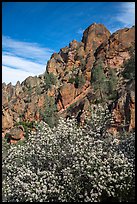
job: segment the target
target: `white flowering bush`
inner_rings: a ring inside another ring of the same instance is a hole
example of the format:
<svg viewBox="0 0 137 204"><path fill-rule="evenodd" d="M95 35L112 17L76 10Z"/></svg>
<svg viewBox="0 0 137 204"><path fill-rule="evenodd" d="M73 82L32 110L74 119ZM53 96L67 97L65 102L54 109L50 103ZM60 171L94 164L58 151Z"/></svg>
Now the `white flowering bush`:
<svg viewBox="0 0 137 204"><path fill-rule="evenodd" d="M24 144L12 145L7 150L7 154L3 156L2 166L3 174L2 189L3 202L57 202L100 202L107 201L112 202L116 201L120 202L127 201L134 201L135 182L134 181L135 176L134 159L135 158L134 151L135 134L131 134L126 138L122 139L119 137L118 139L114 138L106 132L105 138L101 137L101 133L95 131L94 127L89 128L90 124L86 125L83 127L78 126L74 118L65 120L61 118L60 119L57 127L51 128L44 122L40 122L37 132L32 132L29 134L29 138ZM130 152L131 148L133 150L131 155Z"/></svg>
<svg viewBox="0 0 137 204"><path fill-rule="evenodd" d="M87 128L88 126L90 131L91 127L93 132L94 130L94 136L98 137L98 138L102 137L106 137L106 133L108 128L109 128L111 124L112 125L114 121L113 120L112 114L110 112L107 106L107 105L104 104L104 107L99 104L93 104L90 108L89 106L89 110L91 117L87 117L86 120L86 130L87 132Z"/></svg>

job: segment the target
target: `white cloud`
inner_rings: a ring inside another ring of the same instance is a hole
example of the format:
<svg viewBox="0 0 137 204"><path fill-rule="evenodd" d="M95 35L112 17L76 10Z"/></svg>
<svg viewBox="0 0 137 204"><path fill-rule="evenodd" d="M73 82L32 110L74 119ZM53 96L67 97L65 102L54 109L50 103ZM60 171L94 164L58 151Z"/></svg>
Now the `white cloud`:
<svg viewBox="0 0 137 204"><path fill-rule="evenodd" d="M9 52L17 56L18 56L30 59L42 63L40 62L44 63L49 59L51 55L54 51L54 50L48 48L44 48L38 44L37 43L33 43L25 42L14 40L6 36L2 36L2 48L5 52Z"/></svg>
<svg viewBox="0 0 137 204"><path fill-rule="evenodd" d="M14 86L18 80L19 81L22 82L23 81L29 76L35 76L35 74L30 72L27 72L22 70L16 69L11 68L13 67L3 66L2 67L2 82L5 82L7 84L11 82Z"/></svg>
<svg viewBox="0 0 137 204"><path fill-rule="evenodd" d="M39 75L45 72L46 66L47 61L49 60L51 55L54 51L48 48L45 48L36 43L23 42L14 40L8 37L4 36L2 38L2 51L3 49L2 56L2 81L8 83L12 82L15 85L18 80L22 82L26 77L31 76Z"/></svg>
<svg viewBox="0 0 137 204"><path fill-rule="evenodd" d="M10 55L4 55L3 53L2 58L2 65L9 66L7 67L12 67L12 69L16 69L24 71L27 73L27 72L30 73L30 72L36 74L38 74L45 71L45 65L37 63L27 60L24 58L22 58Z"/></svg>
<svg viewBox="0 0 137 204"><path fill-rule="evenodd" d="M83 35L84 29L81 29L81 28L76 32L81 35L82 33Z"/></svg>
<svg viewBox="0 0 137 204"><path fill-rule="evenodd" d="M121 4L120 11L119 15L116 16L116 20L117 20L124 24L124 26L130 27L131 26L135 25L135 2L122 2Z"/></svg>

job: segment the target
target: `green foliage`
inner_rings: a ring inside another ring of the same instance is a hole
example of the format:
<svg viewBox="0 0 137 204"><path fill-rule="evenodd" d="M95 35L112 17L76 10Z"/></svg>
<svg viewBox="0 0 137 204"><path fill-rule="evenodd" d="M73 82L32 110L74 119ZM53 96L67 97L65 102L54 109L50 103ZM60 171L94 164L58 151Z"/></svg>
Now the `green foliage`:
<svg viewBox="0 0 137 204"><path fill-rule="evenodd" d="M85 79L83 75L78 76L78 75L74 77L71 77L68 82L73 84L74 82L75 87L78 88L82 87L85 83Z"/></svg>
<svg viewBox="0 0 137 204"><path fill-rule="evenodd" d="M115 70L114 70L110 68L108 74L109 79L108 82L108 93L110 93L111 94L116 87L117 83L117 76Z"/></svg>
<svg viewBox="0 0 137 204"><path fill-rule="evenodd" d="M124 69L123 73L122 73L124 78L127 79L132 80L133 79L134 81L135 77L135 52L132 48L130 51L130 55L131 55L130 59L126 60L124 64Z"/></svg>
<svg viewBox="0 0 137 204"><path fill-rule="evenodd" d="M52 73L47 73L46 71L45 76L45 88L46 90L50 89L52 85L56 85L57 80L55 75Z"/></svg>
<svg viewBox="0 0 137 204"><path fill-rule="evenodd" d="M107 90L106 81L107 81L106 76L105 76L103 67L101 63L96 67L95 68L92 72L91 81L91 85L92 83L95 92L99 92L100 98L102 102L106 99L106 96L105 95Z"/></svg>
<svg viewBox="0 0 137 204"><path fill-rule="evenodd" d="M108 77L106 77L102 64L101 63L96 67L95 68L92 73L91 82L95 92L100 94L98 95L101 96L97 99L99 103L100 102L103 102L107 100L114 99L116 98L117 94L116 88L117 82L117 78L115 70L114 70L110 68L109 69L108 73Z"/></svg>
<svg viewBox="0 0 137 204"><path fill-rule="evenodd" d="M86 60L82 58L80 61L81 61L81 62L80 66L82 71L84 71L85 70Z"/></svg>
<svg viewBox="0 0 137 204"><path fill-rule="evenodd" d="M6 133L4 139L8 144L10 140L10 134L8 133Z"/></svg>
<svg viewBox="0 0 137 204"><path fill-rule="evenodd" d="M47 95L45 99L45 103L44 110L45 108L44 112L39 111L41 112L40 113L41 115L43 120L51 127L55 126L57 123L58 118L57 115L57 108L55 103L55 99L52 97L48 96Z"/></svg>
<svg viewBox="0 0 137 204"><path fill-rule="evenodd" d="M38 85L36 88L36 92L38 96L39 95L41 94L41 89Z"/></svg>
<svg viewBox="0 0 137 204"><path fill-rule="evenodd" d="M67 110L68 111L69 111L73 108L74 108L77 103L77 101L75 102L68 107Z"/></svg>
<svg viewBox="0 0 137 204"><path fill-rule="evenodd" d="M8 135L3 138L2 139L2 160L3 160L7 157L9 148L10 148L10 145L7 141L7 140L9 136L10 135L5 134Z"/></svg>
<svg viewBox="0 0 137 204"><path fill-rule="evenodd" d="M74 77L70 77L72 78L69 78L68 82L72 84L75 82L75 78Z"/></svg>
<svg viewBox="0 0 137 204"><path fill-rule="evenodd" d="M112 93L107 96L107 99L110 100L115 100L117 97L117 91L115 89Z"/></svg>
<svg viewBox="0 0 137 204"><path fill-rule="evenodd" d="M30 84L28 87L28 94L31 95L32 93L32 88Z"/></svg>
<svg viewBox="0 0 137 204"><path fill-rule="evenodd" d="M25 133L26 140L27 138L28 140L28 135L30 130L33 130L31 129L35 127L35 121L27 122L29 121L21 121L15 124L17 126L22 125L24 129Z"/></svg>
<svg viewBox="0 0 137 204"><path fill-rule="evenodd" d="M118 80L117 77L115 70L114 70L110 68L108 74L108 80L106 81L107 91L107 98L110 100L116 99L117 95L117 93L116 89Z"/></svg>

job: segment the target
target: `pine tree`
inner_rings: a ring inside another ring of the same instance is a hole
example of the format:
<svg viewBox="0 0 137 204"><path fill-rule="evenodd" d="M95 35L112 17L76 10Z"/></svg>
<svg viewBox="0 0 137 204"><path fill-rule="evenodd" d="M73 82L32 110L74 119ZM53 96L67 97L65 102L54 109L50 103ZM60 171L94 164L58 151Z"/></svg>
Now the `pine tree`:
<svg viewBox="0 0 137 204"><path fill-rule="evenodd" d="M109 67L108 77L107 86L108 92L107 90L108 95L108 99L112 99L116 97L117 93L116 89L118 80L117 81L117 76L115 70L110 68Z"/></svg>
<svg viewBox="0 0 137 204"><path fill-rule="evenodd" d="M97 94L98 92L101 100L101 102L105 101L106 97L105 95L107 90L106 78L102 64L100 63L99 65L95 67L92 73L91 79L91 83L94 89L96 95L96 92Z"/></svg>
<svg viewBox="0 0 137 204"><path fill-rule="evenodd" d="M46 90L50 89L52 85L55 85L57 80L55 75L52 73L50 73L46 72L45 75L45 88Z"/></svg>
<svg viewBox="0 0 137 204"><path fill-rule="evenodd" d="M43 118L43 119L50 127L54 127L52 126L56 125L58 119L57 116L56 111L57 113L57 108L55 103L55 99L54 98L47 95L45 98L45 103L44 110L45 108L44 112L41 112L41 114Z"/></svg>
<svg viewBox="0 0 137 204"><path fill-rule="evenodd" d="M124 68L125 68L123 72L123 77L126 78L124 79L135 80L135 51L134 47L131 47L129 51L130 55L130 59L126 60L124 64Z"/></svg>

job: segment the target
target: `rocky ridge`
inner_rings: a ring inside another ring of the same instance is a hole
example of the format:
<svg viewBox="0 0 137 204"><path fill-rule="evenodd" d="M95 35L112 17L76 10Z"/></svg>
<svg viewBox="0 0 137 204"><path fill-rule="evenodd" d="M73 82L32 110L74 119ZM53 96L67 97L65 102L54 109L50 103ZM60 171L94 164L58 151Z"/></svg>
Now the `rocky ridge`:
<svg viewBox="0 0 137 204"><path fill-rule="evenodd" d="M130 58L129 49L135 44L135 27L122 29L117 31L111 35L111 34L104 25L94 23L85 30L81 42L74 40L67 46L59 50L59 53L53 53L47 64L46 70L43 75L36 77L27 77L20 85L19 81L14 87L11 83L7 85L3 82L2 87L2 132L3 136L12 129L13 129L16 123L22 121L38 121L42 120L42 114L45 110L45 100L47 96L54 98L57 109L57 114L66 117L73 115L82 123L84 122L85 113L87 112L89 107L92 105L95 98L91 81L91 76L92 72L98 65L101 61L103 65L106 76L109 69L114 69L116 72L118 77L117 92L118 92L116 100L109 101L109 105L114 118L115 124L111 129L112 133L119 131L123 120L127 125L126 131L134 130L135 126L135 85L133 80L129 85L123 78L121 74L124 69L123 63ZM47 88L45 80L47 75L52 75L56 78L56 83L51 84L51 86ZM14 137L11 141L14 141Z"/></svg>

